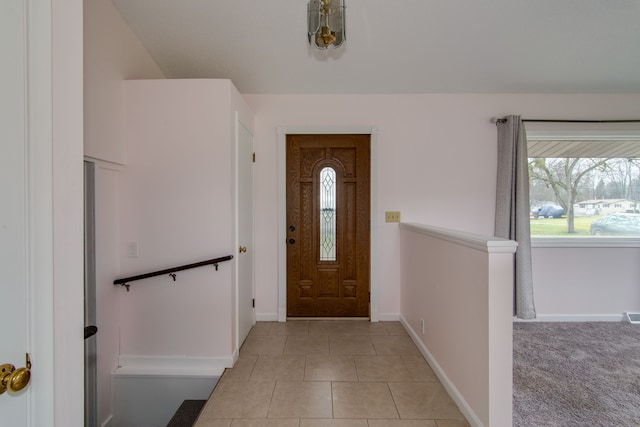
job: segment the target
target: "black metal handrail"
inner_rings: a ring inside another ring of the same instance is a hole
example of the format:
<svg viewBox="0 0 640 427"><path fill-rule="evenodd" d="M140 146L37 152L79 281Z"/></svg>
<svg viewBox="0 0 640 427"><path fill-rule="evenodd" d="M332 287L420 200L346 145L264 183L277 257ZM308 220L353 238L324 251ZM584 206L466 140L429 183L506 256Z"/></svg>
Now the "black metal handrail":
<svg viewBox="0 0 640 427"><path fill-rule="evenodd" d="M217 272L218 268L218 263L233 259L233 255L229 255L227 256L221 257L199 262L166 269L138 275L114 280L113 284L124 286L129 292L129 282L135 281L167 274L171 276L175 282L176 278L176 272L208 265L214 265Z"/></svg>

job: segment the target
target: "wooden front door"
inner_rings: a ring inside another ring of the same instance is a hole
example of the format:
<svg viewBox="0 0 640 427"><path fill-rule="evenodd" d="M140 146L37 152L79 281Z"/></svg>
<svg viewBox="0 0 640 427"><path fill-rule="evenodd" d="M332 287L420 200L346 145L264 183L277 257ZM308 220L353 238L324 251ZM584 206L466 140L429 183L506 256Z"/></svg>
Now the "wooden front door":
<svg viewBox="0 0 640 427"><path fill-rule="evenodd" d="M287 167L287 316L292 317L369 317L370 225L370 135L350 135L287 135L286 163Z"/></svg>

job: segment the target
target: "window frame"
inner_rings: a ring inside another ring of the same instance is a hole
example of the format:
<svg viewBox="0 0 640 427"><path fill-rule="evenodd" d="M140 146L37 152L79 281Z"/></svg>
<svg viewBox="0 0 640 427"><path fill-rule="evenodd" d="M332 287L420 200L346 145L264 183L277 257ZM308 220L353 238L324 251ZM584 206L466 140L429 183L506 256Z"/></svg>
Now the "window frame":
<svg viewBox="0 0 640 427"><path fill-rule="evenodd" d="M640 131L639 124L628 125L612 125L612 129L602 129L602 125L578 123L571 124L575 129L566 129L567 124L550 126L552 123L525 123L527 140L565 140L569 141L578 140L608 141L617 140L640 140ZM616 237L612 236L600 237L570 236L564 237L532 236L530 238L532 248L640 248L640 237Z"/></svg>

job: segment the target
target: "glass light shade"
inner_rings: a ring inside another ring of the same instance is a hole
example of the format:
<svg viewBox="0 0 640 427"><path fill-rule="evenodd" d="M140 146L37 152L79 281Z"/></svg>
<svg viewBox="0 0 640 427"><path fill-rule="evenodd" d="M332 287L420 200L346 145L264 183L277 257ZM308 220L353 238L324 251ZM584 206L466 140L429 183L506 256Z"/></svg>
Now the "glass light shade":
<svg viewBox="0 0 640 427"><path fill-rule="evenodd" d="M344 0L310 0L308 4L308 39L310 44L319 49L326 49L331 45L338 48L346 40L345 29L345 9Z"/></svg>

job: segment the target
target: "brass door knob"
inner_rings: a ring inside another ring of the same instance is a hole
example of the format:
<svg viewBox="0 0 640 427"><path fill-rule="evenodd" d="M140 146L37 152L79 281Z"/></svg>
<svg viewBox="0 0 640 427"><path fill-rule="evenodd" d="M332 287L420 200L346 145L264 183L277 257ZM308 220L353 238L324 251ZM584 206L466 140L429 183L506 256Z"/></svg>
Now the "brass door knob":
<svg viewBox="0 0 640 427"><path fill-rule="evenodd" d="M240 246L239 248L239 252L242 253L246 253L247 249L245 246Z"/></svg>
<svg viewBox="0 0 640 427"><path fill-rule="evenodd" d="M23 389L28 385L30 378L31 361L28 352L26 355L26 367L16 369L14 365L10 364L6 364L0 365L0 394L1 394L8 390L10 392L17 392Z"/></svg>

